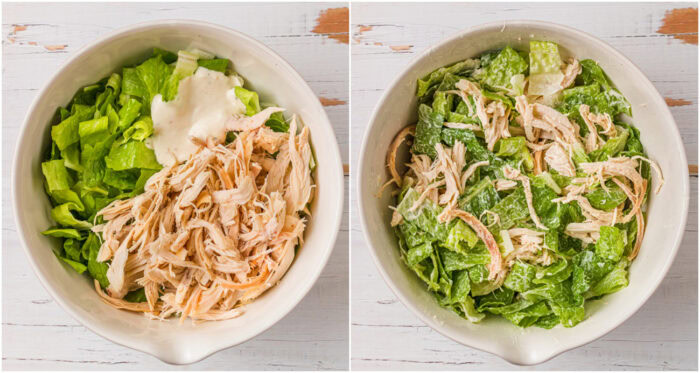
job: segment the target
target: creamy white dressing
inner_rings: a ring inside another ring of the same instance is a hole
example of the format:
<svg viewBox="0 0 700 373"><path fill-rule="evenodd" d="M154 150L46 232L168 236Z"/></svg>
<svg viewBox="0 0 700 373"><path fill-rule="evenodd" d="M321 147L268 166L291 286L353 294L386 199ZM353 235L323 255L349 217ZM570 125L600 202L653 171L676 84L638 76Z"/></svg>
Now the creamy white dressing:
<svg viewBox="0 0 700 373"><path fill-rule="evenodd" d="M151 115L154 127L154 133L148 140L148 144L152 147L159 163L168 166L187 159L189 155L196 151L198 147L190 138L205 140L210 137L223 141L226 135L225 125L227 120L235 115L244 114L246 110L245 105L236 97L234 87L243 85L241 79L236 76L227 76L223 73L199 67L193 75L185 78L180 81L176 98L168 102L164 102L160 94L155 96L151 104Z"/></svg>

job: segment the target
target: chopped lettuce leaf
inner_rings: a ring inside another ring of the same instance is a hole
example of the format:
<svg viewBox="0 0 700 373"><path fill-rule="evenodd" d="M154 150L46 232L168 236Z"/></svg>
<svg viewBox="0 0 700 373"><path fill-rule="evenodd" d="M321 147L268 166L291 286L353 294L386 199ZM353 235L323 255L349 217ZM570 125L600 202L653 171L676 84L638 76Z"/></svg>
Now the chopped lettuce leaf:
<svg viewBox="0 0 700 373"><path fill-rule="evenodd" d="M613 226L602 226L600 229L600 237L595 245L595 251L596 255L604 259L614 262L618 262L621 258L624 252L626 237L623 231Z"/></svg>
<svg viewBox="0 0 700 373"><path fill-rule="evenodd" d="M134 68L123 68L122 92L127 95L141 98L141 103L146 110L146 112L150 112L150 105L154 97L158 94L160 94L173 70L173 68L164 62L161 55L156 55Z"/></svg>
<svg viewBox="0 0 700 373"><path fill-rule="evenodd" d="M54 227L41 232L44 235L52 237L65 238L70 238L74 239L79 240L81 239L81 235L79 231L75 229L71 228L62 228Z"/></svg>
<svg viewBox="0 0 700 373"><path fill-rule="evenodd" d="M92 228L92 224L86 221L77 220L70 211L72 210L76 210L79 208L75 203L69 202L54 207L51 211L51 217L58 223L63 226L71 227L76 228L82 230L86 230Z"/></svg>
<svg viewBox="0 0 700 373"><path fill-rule="evenodd" d="M74 182L67 170L62 159L46 161L41 164L42 172L45 178L48 192L51 193L55 191L70 189L70 188Z"/></svg>
<svg viewBox="0 0 700 373"><path fill-rule="evenodd" d="M56 144L60 150L64 150L69 146L80 141L78 130L79 123L89 119L93 116L95 109L93 106L88 106L75 104L72 106L73 110L71 116L62 121L58 124L52 127L51 134L52 139Z"/></svg>
<svg viewBox="0 0 700 373"><path fill-rule="evenodd" d="M502 229L509 229L516 225L518 222L529 217L529 212L523 189L520 187L497 203L491 210L494 213L499 216L498 226ZM494 223L493 216L489 214L489 224Z"/></svg>
<svg viewBox="0 0 700 373"><path fill-rule="evenodd" d="M535 278L536 270L535 266L519 261L515 261L506 278L503 286L518 292L524 292L530 289L534 285L533 281Z"/></svg>
<svg viewBox="0 0 700 373"><path fill-rule="evenodd" d="M469 59L467 60L461 61L449 66L440 68L434 71L417 81L417 90L416 95L419 99L425 96L441 82L442 82L447 74L463 75L476 68L479 64L479 60Z"/></svg>
<svg viewBox="0 0 700 373"><path fill-rule="evenodd" d="M526 144L527 143L525 137L521 136L517 136L515 137L503 138L498 141L494 150L496 150L496 155L500 157L509 157L519 162L521 161L527 170L532 170L534 167L534 160Z"/></svg>
<svg viewBox="0 0 700 373"><path fill-rule="evenodd" d="M148 148L142 141L129 141L128 142L112 148L109 153L105 158L106 166L116 171L138 168L153 169L157 170L161 168L161 166L157 161L153 150Z"/></svg>
<svg viewBox="0 0 700 373"><path fill-rule="evenodd" d="M142 141L149 137L153 134L153 122L150 116L142 116L132 125L123 132L123 136L124 140L134 139L132 140Z"/></svg>
<svg viewBox="0 0 700 373"><path fill-rule="evenodd" d="M460 208L470 213L478 218L482 216L485 211L490 209L499 202L500 198L490 178L487 175L476 184L468 188L458 201Z"/></svg>
<svg viewBox="0 0 700 373"><path fill-rule="evenodd" d="M81 249L84 254L87 253L87 270L92 277L98 280L102 288L105 288L109 286L109 281L106 274L108 269L108 264L104 262L98 262L97 258L100 248L100 241L98 237L95 233L90 233L83 245Z"/></svg>
<svg viewBox="0 0 700 373"><path fill-rule="evenodd" d="M237 98L241 100L246 107L246 115L251 116L256 114L261 111L258 95L256 92L245 89L245 88L237 86L233 88Z"/></svg>
<svg viewBox="0 0 700 373"><path fill-rule="evenodd" d="M229 59L214 58L216 59L199 59L197 62L199 66L213 71L217 71L223 73L227 71L229 63Z"/></svg>
<svg viewBox="0 0 700 373"><path fill-rule="evenodd" d="M418 154L426 154L432 158L437 156L435 145L439 143L441 138L441 133L443 125L444 119L442 115L426 105L420 105L419 110L419 119L416 128L416 132L413 145L411 151Z"/></svg>
<svg viewBox="0 0 700 373"><path fill-rule="evenodd" d="M472 248L475 246L479 239L475 232L465 223L461 220L459 218L450 230L446 241L444 244L445 247L456 252L462 252ZM462 246L466 244L466 247Z"/></svg>
<svg viewBox="0 0 700 373"><path fill-rule="evenodd" d="M530 67L529 71L530 75L560 72L562 63L557 44L552 42L542 41L534 41L530 41L530 48L529 57Z"/></svg>
<svg viewBox="0 0 700 373"><path fill-rule="evenodd" d="M171 101L176 97L180 81L185 78L194 74L195 71L199 66L197 62L198 56L189 52L180 50L178 53L177 61L174 69L171 75L167 79L163 88L163 97L164 101Z"/></svg>
<svg viewBox="0 0 700 373"><path fill-rule="evenodd" d="M511 78L516 75L523 73L528 69L528 62L517 52L508 46L503 49L500 52L488 66L485 71L485 75L482 82L495 89L503 89L505 90L512 89Z"/></svg>
<svg viewBox="0 0 700 373"><path fill-rule="evenodd" d="M62 261L66 263L77 272L81 274L85 271L87 267L83 264L65 257L60 257L59 255L59 257Z"/></svg>
<svg viewBox="0 0 700 373"><path fill-rule="evenodd" d="M606 294L610 294L618 291L624 288L628 285L627 270L629 263L626 259L622 259L618 264L589 290L585 295L586 298L598 297Z"/></svg>
<svg viewBox="0 0 700 373"><path fill-rule="evenodd" d="M606 185L607 191L601 187L597 187L585 194L585 196L594 208L605 211L611 211L616 207L626 201L627 197L624 191L616 184L612 182L607 182Z"/></svg>

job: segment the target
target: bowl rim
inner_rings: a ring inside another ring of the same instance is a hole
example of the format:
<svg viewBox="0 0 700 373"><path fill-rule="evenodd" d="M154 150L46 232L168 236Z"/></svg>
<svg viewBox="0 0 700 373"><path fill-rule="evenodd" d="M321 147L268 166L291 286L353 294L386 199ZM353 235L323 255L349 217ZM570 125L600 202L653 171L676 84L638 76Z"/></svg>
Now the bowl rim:
<svg viewBox="0 0 700 373"><path fill-rule="evenodd" d="M168 364L180 365L196 363L220 351L243 343L263 333L289 314L305 297L318 280L335 248L343 214L344 186L341 155L335 131L320 101L315 102L317 111L322 114L318 117L321 126L326 126L333 136L330 153L333 158L328 161L337 165L336 182L340 187L337 191L338 197L333 208L337 211L330 225L329 247L324 251L320 266L316 268L311 280L303 285L303 290L298 298L293 300L289 308L264 324L256 331L240 341L231 343L224 340L218 343L212 343L206 351L190 358L174 358L167 356L167 350L160 349L150 342L134 343L133 339L114 336L98 322L94 323L83 318L55 292L52 284L39 269L36 260L28 248L24 227L17 218L20 214L19 200L16 195L19 185L17 174L20 162L18 156L20 145L26 136L29 121L33 113L44 98L48 89L66 69L80 59L84 54L101 47L124 35L177 25L181 25L212 29L235 36L254 47L276 58L280 65L288 69L303 95L317 96L295 68L287 60L258 40L242 32L211 22L189 19L162 19L140 22L116 28L86 44L71 54L52 75L35 96L24 117L15 145L12 164L11 183L12 207L20 242L33 270L44 288L71 317L96 334L116 344L148 354Z"/></svg>
<svg viewBox="0 0 700 373"><path fill-rule="evenodd" d="M663 281L675 259L683 237L687 220L689 197L689 177L683 177L682 213L681 222L674 233L669 257L661 270L661 275L657 283L644 294L638 305L626 310L620 322L610 327L601 328L580 341L563 346L535 359L507 354L503 350L487 347L468 344L459 338L459 334L419 310L410 296L399 289L382 265L372 241L366 217L365 207L362 202L367 193L362 186L367 182L363 176L362 168L366 161L365 156L369 140L370 129L375 126L378 115L385 102L406 74L434 50L477 31L489 31L497 32L507 27L536 27L573 34L611 55L617 60L627 64L630 68L630 74L641 77L641 81L649 90L658 103L664 101L657 89L640 69L631 60L604 41L590 34L571 27L548 21L517 19L519 20L504 20L485 23L462 29L430 46L412 58L387 86L374 108L364 133L358 162L359 168L356 188L359 203L361 224L365 240L375 265L385 282L401 302L421 320L435 331L462 345L496 355L511 364L526 366L544 363L565 352L592 342L607 334L624 323L644 305ZM672 136L678 144L683 144L676 122L667 105L662 105L661 112L671 120L668 124ZM687 169L687 158L684 145L681 157L685 169Z"/></svg>

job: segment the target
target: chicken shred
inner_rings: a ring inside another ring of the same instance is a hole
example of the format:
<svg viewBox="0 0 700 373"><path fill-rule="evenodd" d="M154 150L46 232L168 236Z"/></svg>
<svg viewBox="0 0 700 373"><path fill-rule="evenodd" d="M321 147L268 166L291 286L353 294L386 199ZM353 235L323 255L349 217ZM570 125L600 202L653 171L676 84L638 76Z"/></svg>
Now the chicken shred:
<svg viewBox="0 0 700 373"><path fill-rule="evenodd" d="M106 274L110 284L104 293L97 282L95 288L103 300L114 307L144 313L153 318L162 319L180 313L180 323L189 318L194 322L229 319L242 314L241 306L251 301L278 282L292 263L296 246L303 243L303 234L314 187L310 169L311 155L308 126L297 133L297 118L292 118L289 133L274 133L262 125L269 115L282 109L269 108L251 117L237 118L228 123L230 129L241 130L234 141L227 145L207 141L185 162L162 169L149 179L142 194L129 199L115 201L97 213L107 221L95 229L102 232L103 241L98 257L100 261L112 260ZM147 302L133 303L122 299L128 292L143 287ZM275 159L270 152L279 151Z"/></svg>
<svg viewBox="0 0 700 373"><path fill-rule="evenodd" d="M544 160L550 167L558 172L563 175L569 177L575 177L575 170L572 162L569 156L563 148L559 143L553 143L546 151L544 155Z"/></svg>
<svg viewBox="0 0 700 373"><path fill-rule="evenodd" d="M462 79L454 85L459 90L446 92L458 94L467 105L471 111L471 104L469 98L471 96L476 107L476 113L481 123L486 141L488 150L493 151L495 144L499 139L511 137L509 126L510 109L506 107L502 101L496 100L489 100L482 94L481 90L475 83L465 79Z"/></svg>
<svg viewBox="0 0 700 373"><path fill-rule="evenodd" d="M548 228L542 224L540 220L535 211L533 203L533 198L530 186L530 181L528 177L521 174L519 170L513 168L507 165L503 167L503 172L505 177L510 180L516 181L520 181L523 186L524 191L529 212L530 216L534 223L537 228L544 230L548 230Z"/></svg>
<svg viewBox="0 0 700 373"><path fill-rule="evenodd" d="M479 238L484 242L490 254L491 258L489 266L489 280L494 280L498 283L501 278L505 277L505 271L503 266L503 262L500 250L493 236L482 222L474 216L467 212L454 207L448 206L443 213L441 221L448 222L455 218L460 218L474 230Z"/></svg>

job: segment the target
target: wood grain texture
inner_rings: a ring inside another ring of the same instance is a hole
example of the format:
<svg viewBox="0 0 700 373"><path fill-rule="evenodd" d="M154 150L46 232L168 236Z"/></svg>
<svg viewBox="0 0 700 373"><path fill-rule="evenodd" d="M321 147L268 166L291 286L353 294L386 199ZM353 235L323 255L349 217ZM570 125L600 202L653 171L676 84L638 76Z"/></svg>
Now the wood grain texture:
<svg viewBox="0 0 700 373"><path fill-rule="evenodd" d="M675 8L694 8L694 4L559 4L494 3L450 4L380 4L352 3L352 77L351 168L355 169L364 132L372 111L384 89L417 53L462 29L483 23L507 19L533 19L564 23L597 36L619 50L641 68L667 100L682 135L689 163L697 165L698 113L697 75L698 47L675 37L681 35L697 37L697 32L673 31L668 34L658 33L667 14ZM647 303L629 320L601 339L561 355L542 365L522 369L533 370L697 370L698 270L697 198L698 176L690 175L691 198L686 232L677 257L667 277ZM356 206L356 180L351 179L351 266L352 270L351 291L351 366L353 370L383 369L402 370L512 370L521 368L508 364L496 356L465 347L444 337L424 324L400 302L386 285L376 269L363 235Z"/></svg>
<svg viewBox="0 0 700 373"><path fill-rule="evenodd" d="M321 13L330 8L347 7L346 3L280 4L197 4L145 3L57 4L3 4L3 41L3 180L2 191L3 215L2 328L4 369L65 370L186 370L291 370L348 369L348 219L344 218L333 254L319 280L300 304L286 317L266 332L244 344L215 354L199 363L189 366L169 366L148 355L117 345L98 336L79 324L64 312L41 286L20 246L11 208L10 179L12 155L22 121L33 98L71 53L93 40L121 26L154 19L194 19L208 21L236 29L254 37L273 49L294 66L319 97L333 98L334 105L325 107L336 133L344 163L348 163L348 46L312 32Z"/></svg>

